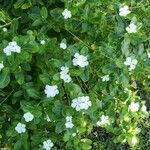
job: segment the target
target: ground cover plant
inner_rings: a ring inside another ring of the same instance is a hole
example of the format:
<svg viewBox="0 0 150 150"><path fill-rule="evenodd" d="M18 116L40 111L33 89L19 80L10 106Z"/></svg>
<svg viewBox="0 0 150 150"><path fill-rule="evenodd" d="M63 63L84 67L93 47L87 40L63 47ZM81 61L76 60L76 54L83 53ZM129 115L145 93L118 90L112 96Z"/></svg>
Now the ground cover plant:
<svg viewBox="0 0 150 150"><path fill-rule="evenodd" d="M64 150L125 150L131 149L136 150L148 150L150 146L150 124L149 122L150 90L150 0L47 0L0 0L0 109L0 148L16 150L41 150L45 149Z"/></svg>

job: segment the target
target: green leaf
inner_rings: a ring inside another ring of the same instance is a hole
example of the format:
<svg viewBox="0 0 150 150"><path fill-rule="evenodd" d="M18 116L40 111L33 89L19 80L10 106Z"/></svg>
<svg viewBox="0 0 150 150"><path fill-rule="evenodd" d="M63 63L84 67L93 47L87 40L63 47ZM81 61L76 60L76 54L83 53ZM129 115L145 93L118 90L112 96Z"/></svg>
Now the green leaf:
<svg viewBox="0 0 150 150"><path fill-rule="evenodd" d="M24 150L28 150L29 149L28 144L28 133L26 131L25 133L21 135L21 141L22 145L24 148Z"/></svg>
<svg viewBox="0 0 150 150"><path fill-rule="evenodd" d="M17 9L19 8L24 4L25 0L19 0L14 4L14 8Z"/></svg>
<svg viewBox="0 0 150 150"><path fill-rule="evenodd" d="M77 69L70 69L69 71L71 76L80 76L81 74L81 70Z"/></svg>
<svg viewBox="0 0 150 150"><path fill-rule="evenodd" d="M56 125L55 132L57 133L61 133L63 130L63 123L62 122L58 122Z"/></svg>
<svg viewBox="0 0 150 150"><path fill-rule="evenodd" d="M13 19L10 27L11 32L14 36L17 32L18 26L18 19Z"/></svg>
<svg viewBox="0 0 150 150"><path fill-rule="evenodd" d="M17 81L20 85L24 83L24 75L22 70L20 70L20 71L15 73L15 77Z"/></svg>
<svg viewBox="0 0 150 150"><path fill-rule="evenodd" d="M127 38L125 38L121 44L121 48L122 54L126 56L127 58L130 52L129 49L130 44L130 40Z"/></svg>
<svg viewBox="0 0 150 150"><path fill-rule="evenodd" d="M21 9L27 9L32 6L31 0L27 0L29 1L25 3L21 6Z"/></svg>
<svg viewBox="0 0 150 150"><path fill-rule="evenodd" d="M32 26L38 26L42 24L43 23L41 18L37 19L32 23Z"/></svg>
<svg viewBox="0 0 150 150"><path fill-rule="evenodd" d="M46 19L48 16L48 12L46 7L42 7L41 11L40 12L40 13L42 17L42 18Z"/></svg>
<svg viewBox="0 0 150 150"><path fill-rule="evenodd" d="M18 140L14 145L14 150L17 150L21 148L22 144L21 140Z"/></svg>
<svg viewBox="0 0 150 150"><path fill-rule="evenodd" d="M72 99L82 95L82 91L79 85L75 84L66 84L66 88L67 90L70 94L70 96ZM73 90L70 90L71 89Z"/></svg>
<svg viewBox="0 0 150 150"><path fill-rule="evenodd" d="M10 80L9 68L4 68L1 74L0 75L0 88L4 88L9 84Z"/></svg>
<svg viewBox="0 0 150 150"><path fill-rule="evenodd" d="M89 51L87 47L85 46L81 49L80 54L81 54L85 56L88 55L88 51Z"/></svg>
<svg viewBox="0 0 150 150"><path fill-rule="evenodd" d="M36 99L39 98L39 94L38 91L33 88L30 88L26 90L29 97L36 98Z"/></svg>
<svg viewBox="0 0 150 150"><path fill-rule="evenodd" d="M83 69L80 76L83 81L86 82L89 80L89 72L87 68Z"/></svg>
<svg viewBox="0 0 150 150"><path fill-rule="evenodd" d="M122 85L124 88L128 87L129 81L129 77L127 75L123 74L121 74L120 78Z"/></svg>

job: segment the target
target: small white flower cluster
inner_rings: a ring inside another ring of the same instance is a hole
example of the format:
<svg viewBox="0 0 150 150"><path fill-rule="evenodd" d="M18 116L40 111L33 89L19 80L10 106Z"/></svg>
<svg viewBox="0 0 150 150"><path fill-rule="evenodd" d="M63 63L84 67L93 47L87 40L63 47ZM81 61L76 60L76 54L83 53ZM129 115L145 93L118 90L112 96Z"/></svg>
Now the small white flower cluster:
<svg viewBox="0 0 150 150"><path fill-rule="evenodd" d="M26 125L19 122L15 128L15 130L19 133L25 133L26 129Z"/></svg>
<svg viewBox="0 0 150 150"><path fill-rule="evenodd" d="M125 62L123 63L127 66L129 66L129 71L130 71L134 70L138 62L136 59L132 59L131 57L127 57Z"/></svg>
<svg viewBox="0 0 150 150"><path fill-rule="evenodd" d="M23 116L26 122L29 122L33 120L34 116L29 112L28 112L23 115Z"/></svg>
<svg viewBox="0 0 150 150"><path fill-rule="evenodd" d="M80 53L75 53L74 57L75 57L73 60L73 65L75 66L79 66L83 68L83 67L88 66L89 62L88 64L87 57L79 54Z"/></svg>
<svg viewBox="0 0 150 150"><path fill-rule="evenodd" d="M60 44L60 48L62 49L66 49L67 47L66 43L63 42L63 40Z"/></svg>
<svg viewBox="0 0 150 150"><path fill-rule="evenodd" d="M50 139L43 142L43 148L47 150L49 150L55 145L53 143Z"/></svg>
<svg viewBox="0 0 150 150"><path fill-rule="evenodd" d="M122 7L119 9L119 14L120 16L124 16L124 17L131 13L131 11L130 11L128 6L126 5ZM126 26L126 30L129 34L132 33L136 33L137 31L137 26L133 23L131 22L128 26L127 28Z"/></svg>
<svg viewBox="0 0 150 150"><path fill-rule="evenodd" d="M41 40L40 43L42 45L46 44L45 43L45 40Z"/></svg>
<svg viewBox="0 0 150 150"><path fill-rule="evenodd" d="M136 102L131 102L130 106L129 104L129 110L130 108L131 112L137 112L138 111L140 106L138 102L134 103Z"/></svg>
<svg viewBox="0 0 150 150"><path fill-rule="evenodd" d="M73 17L72 16L71 11L70 11L67 9L65 9L62 13L62 14L65 20L66 19Z"/></svg>
<svg viewBox="0 0 150 150"><path fill-rule="evenodd" d="M100 119L101 120L96 123L98 126L102 126L109 125L110 124L109 117L104 115L102 115Z"/></svg>
<svg viewBox="0 0 150 150"><path fill-rule="evenodd" d="M58 93L59 95L59 91L57 85L49 86L51 85L46 85L45 88L44 93L45 91L45 93L48 98L51 97L55 97Z"/></svg>
<svg viewBox="0 0 150 150"><path fill-rule="evenodd" d="M20 53L21 51L21 47L18 45L17 44L15 41L11 41L13 42L9 42L6 48L3 49L4 53L8 56L10 56L12 52Z"/></svg>
<svg viewBox="0 0 150 150"><path fill-rule="evenodd" d="M130 23L128 27L126 27L126 31L129 33L136 33L137 31L137 27L134 23Z"/></svg>
<svg viewBox="0 0 150 150"><path fill-rule="evenodd" d="M26 125L19 122L15 128L15 130L19 133L24 133L26 130ZM33 120L34 116L29 112L28 112L23 115L23 116L26 122L29 122Z"/></svg>
<svg viewBox="0 0 150 150"><path fill-rule="evenodd" d="M67 116L66 119L66 123L65 124L66 128L71 128L75 125L72 123L72 116Z"/></svg>
<svg viewBox="0 0 150 150"><path fill-rule="evenodd" d="M0 72L4 67L4 66L3 62L1 63L0 64Z"/></svg>
<svg viewBox="0 0 150 150"><path fill-rule="evenodd" d="M128 16L126 15L130 14L131 11L129 11L129 7L126 5L122 7L119 9L119 15L122 16Z"/></svg>
<svg viewBox="0 0 150 150"><path fill-rule="evenodd" d="M135 112L139 111L140 107L140 106L139 102L131 102L129 106L129 108L131 112ZM147 112L147 107L143 104L141 108L141 111L146 114Z"/></svg>
<svg viewBox="0 0 150 150"><path fill-rule="evenodd" d="M69 72L69 68L64 66L61 67L60 77L63 81L64 79L64 82L69 83L71 80L71 78L69 74L68 74Z"/></svg>
<svg viewBox="0 0 150 150"><path fill-rule="evenodd" d="M106 75L101 77L103 82L105 82L106 80L106 82L110 80L109 75Z"/></svg>
<svg viewBox="0 0 150 150"><path fill-rule="evenodd" d="M72 102L71 106L77 110L75 111L86 110L92 105L90 100L89 97L90 96L82 96L77 98L76 98L72 100Z"/></svg>

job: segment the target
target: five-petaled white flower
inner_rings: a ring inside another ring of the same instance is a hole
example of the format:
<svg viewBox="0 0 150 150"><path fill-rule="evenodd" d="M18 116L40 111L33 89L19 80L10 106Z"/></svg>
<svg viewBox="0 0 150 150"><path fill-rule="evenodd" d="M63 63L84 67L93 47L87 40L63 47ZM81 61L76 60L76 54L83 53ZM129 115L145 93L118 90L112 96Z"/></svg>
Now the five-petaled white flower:
<svg viewBox="0 0 150 150"><path fill-rule="evenodd" d="M53 146L54 145L52 141L50 139L43 142L43 148L47 150L50 150Z"/></svg>
<svg viewBox="0 0 150 150"><path fill-rule="evenodd" d="M4 31L2 32L7 32L7 28L4 27L2 30Z"/></svg>
<svg viewBox="0 0 150 150"><path fill-rule="evenodd" d="M40 43L42 45L46 44L45 43L45 40L41 40Z"/></svg>
<svg viewBox="0 0 150 150"><path fill-rule="evenodd" d="M60 48L62 49L66 49L67 47L66 43L62 42L60 44Z"/></svg>
<svg viewBox="0 0 150 150"><path fill-rule="evenodd" d="M3 62L1 63L0 64L0 72L4 67L4 66Z"/></svg>
<svg viewBox="0 0 150 150"><path fill-rule="evenodd" d="M119 9L119 15L122 16L126 16L132 11L129 11L129 7L126 5L124 6Z"/></svg>
<svg viewBox="0 0 150 150"><path fill-rule="evenodd" d="M63 81L64 79L64 82L69 83L71 80L71 78L69 74L68 74L69 72L69 68L64 66L61 67L60 77Z"/></svg>
<svg viewBox="0 0 150 150"><path fill-rule="evenodd" d="M72 116L67 116L66 119L66 123L65 124L66 128L71 128L75 125L72 123Z"/></svg>
<svg viewBox="0 0 150 150"><path fill-rule="evenodd" d="M26 128L26 125L19 122L15 128L15 130L19 133L24 133L26 130L25 126Z"/></svg>
<svg viewBox="0 0 150 150"><path fill-rule="evenodd" d="M130 23L128 27L126 27L126 31L129 33L136 33L137 31L137 27L134 23Z"/></svg>
<svg viewBox="0 0 150 150"><path fill-rule="evenodd" d="M45 89L44 91L48 98L49 97L55 97L58 93L59 95L59 91L57 85L49 86L51 85L47 85L46 84Z"/></svg>
<svg viewBox="0 0 150 150"><path fill-rule="evenodd" d="M89 62L88 64L87 57L79 54L80 53L75 53L74 57L75 57L73 60L73 65L75 66L79 65L77 66L83 67L88 66Z"/></svg>
<svg viewBox="0 0 150 150"><path fill-rule="evenodd" d="M138 102L134 103L136 102L131 102L130 106L129 104L129 110L130 108L131 112L137 112L138 111L140 106Z"/></svg>
<svg viewBox="0 0 150 150"><path fill-rule="evenodd" d="M77 110L75 111L86 110L92 105L90 100L89 96L83 96L76 98L72 100L72 102L71 106Z"/></svg>
<svg viewBox="0 0 150 150"><path fill-rule="evenodd" d="M109 75L106 75L101 77L103 82L108 81L110 80Z"/></svg>
<svg viewBox="0 0 150 150"><path fill-rule="evenodd" d="M23 116L26 122L29 122L33 120L34 116L29 112L28 112L23 115Z"/></svg>
<svg viewBox="0 0 150 150"><path fill-rule="evenodd" d="M62 13L62 14L65 20L66 19L73 17L72 16L71 11L70 11L67 9L65 9Z"/></svg>
<svg viewBox="0 0 150 150"><path fill-rule="evenodd" d="M123 63L127 66L129 66L129 71L134 70L136 65L137 65L138 61L135 59L130 58L132 57L127 57L125 62Z"/></svg>
<svg viewBox="0 0 150 150"><path fill-rule="evenodd" d="M100 126L106 125L110 124L109 119L109 117L104 115L102 115L100 119L101 120L96 123L99 127Z"/></svg>
<svg viewBox="0 0 150 150"><path fill-rule="evenodd" d="M13 42L9 42L6 48L3 49L4 53L8 56L10 56L12 52L20 53L21 51L21 47L18 45L17 44L15 41L11 41Z"/></svg>

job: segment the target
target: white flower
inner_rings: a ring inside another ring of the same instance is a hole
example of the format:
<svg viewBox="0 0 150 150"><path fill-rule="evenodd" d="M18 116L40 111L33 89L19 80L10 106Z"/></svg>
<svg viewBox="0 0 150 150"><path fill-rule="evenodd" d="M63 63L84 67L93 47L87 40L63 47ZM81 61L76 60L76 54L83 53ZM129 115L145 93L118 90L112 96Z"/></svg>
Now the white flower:
<svg viewBox="0 0 150 150"><path fill-rule="evenodd" d="M20 53L21 51L21 47L18 45L17 44L15 41L11 41L13 42L9 42L6 48L3 49L4 53L8 56L10 56L12 52Z"/></svg>
<svg viewBox="0 0 150 150"><path fill-rule="evenodd" d="M3 62L1 63L0 64L0 72L4 67L4 66Z"/></svg>
<svg viewBox="0 0 150 150"><path fill-rule="evenodd" d="M33 120L34 116L29 112L28 112L23 115L23 116L26 122L29 122Z"/></svg>
<svg viewBox="0 0 150 150"><path fill-rule="evenodd" d="M69 68L64 66L62 66L61 69L61 71L67 74L69 72Z"/></svg>
<svg viewBox="0 0 150 150"><path fill-rule="evenodd" d="M59 94L58 88L55 84L54 86L47 85L46 84L45 89L44 91L48 98L49 97L54 97L58 94Z"/></svg>
<svg viewBox="0 0 150 150"><path fill-rule="evenodd" d="M19 133L24 133L26 130L25 126L26 128L26 125L19 122L15 128L15 130Z"/></svg>
<svg viewBox="0 0 150 150"><path fill-rule="evenodd" d="M131 140L131 143L134 145L138 143L138 140L136 136L133 136Z"/></svg>
<svg viewBox="0 0 150 150"><path fill-rule="evenodd" d="M80 53L75 53L74 57L75 57L73 60L73 65L75 66L79 65L77 66L83 67L88 66L89 62L88 64L87 57L79 54Z"/></svg>
<svg viewBox="0 0 150 150"><path fill-rule="evenodd" d="M67 116L66 119L66 123L65 124L66 128L71 128L75 125L72 123L72 116Z"/></svg>
<svg viewBox="0 0 150 150"><path fill-rule="evenodd" d="M147 112L147 109L145 105L144 104L141 108L142 113L143 112Z"/></svg>
<svg viewBox="0 0 150 150"><path fill-rule="evenodd" d="M76 135L76 133L72 133L72 136L75 137Z"/></svg>
<svg viewBox="0 0 150 150"><path fill-rule="evenodd" d="M134 103L136 102L131 102L130 106L129 104L129 110L130 108L131 112L137 112L139 110L139 106L140 107L138 102Z"/></svg>
<svg viewBox="0 0 150 150"><path fill-rule="evenodd" d="M7 47L3 49L3 52L8 56L12 55L11 54L11 47L8 47L7 45Z"/></svg>
<svg viewBox="0 0 150 150"><path fill-rule="evenodd" d="M71 128L75 125L71 122L66 122L65 124L66 128Z"/></svg>
<svg viewBox="0 0 150 150"><path fill-rule="evenodd" d="M90 99L89 101L89 96L82 96L77 98L76 98L72 100L72 102L71 106L77 110L75 111L86 110L92 105Z"/></svg>
<svg viewBox="0 0 150 150"><path fill-rule="evenodd" d="M47 150L50 150L53 146L54 145L52 141L50 139L43 142L43 148Z"/></svg>
<svg viewBox="0 0 150 150"><path fill-rule="evenodd" d="M45 40L41 40L40 43L42 45L46 44L45 43Z"/></svg>
<svg viewBox="0 0 150 150"><path fill-rule="evenodd" d="M127 28L126 26L126 31L129 33L136 33L137 31L137 27L134 23L130 23L130 24Z"/></svg>
<svg viewBox="0 0 150 150"><path fill-rule="evenodd" d="M71 18L72 17L71 13L72 12L67 9L65 9L62 13L62 14L65 20L66 19Z"/></svg>
<svg viewBox="0 0 150 150"><path fill-rule="evenodd" d="M150 52L147 52L148 58L150 58Z"/></svg>
<svg viewBox="0 0 150 150"><path fill-rule="evenodd" d="M129 11L129 7L125 5L126 6L121 7L119 10L119 15L122 16L126 16L132 11Z"/></svg>
<svg viewBox="0 0 150 150"><path fill-rule="evenodd" d="M104 115L102 115L100 119L102 119L96 123L98 124L96 125L100 126L103 125L101 126L106 125L107 125L111 122L109 122L109 117Z"/></svg>
<svg viewBox="0 0 150 150"><path fill-rule="evenodd" d="M137 65L138 61L135 59L130 58L132 57L127 57L125 62L123 63L127 66L129 66L129 71L134 70L136 65Z"/></svg>
<svg viewBox="0 0 150 150"><path fill-rule="evenodd" d="M66 119L67 122L72 122L72 116L67 116Z"/></svg>
<svg viewBox="0 0 150 150"><path fill-rule="evenodd" d="M51 122L51 120L47 114L46 117L47 122Z"/></svg>
<svg viewBox="0 0 150 150"><path fill-rule="evenodd" d="M108 81L110 80L109 75L106 75L101 77L103 82Z"/></svg>
<svg viewBox="0 0 150 150"><path fill-rule="evenodd" d="M63 81L64 79L64 82L68 83L72 80L69 74L68 75L69 69L68 67L63 67L65 66L61 67L60 77Z"/></svg>
<svg viewBox="0 0 150 150"><path fill-rule="evenodd" d="M68 48L67 47L66 43L62 42L60 44L60 48L64 49Z"/></svg>
<svg viewBox="0 0 150 150"><path fill-rule="evenodd" d="M2 30L4 31L2 32L7 32L7 28L4 27Z"/></svg>

